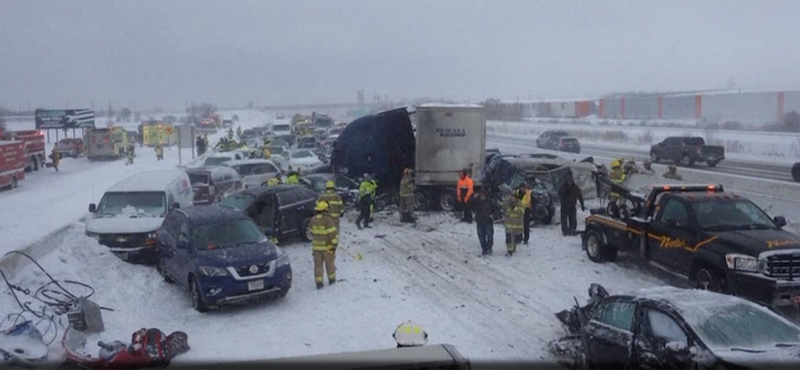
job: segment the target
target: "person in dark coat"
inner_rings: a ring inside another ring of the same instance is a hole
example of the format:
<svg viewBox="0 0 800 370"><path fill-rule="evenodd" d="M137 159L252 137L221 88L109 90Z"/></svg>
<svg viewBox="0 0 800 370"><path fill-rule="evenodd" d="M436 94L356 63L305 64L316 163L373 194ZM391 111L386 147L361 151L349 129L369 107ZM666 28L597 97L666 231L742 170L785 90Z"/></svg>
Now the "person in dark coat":
<svg viewBox="0 0 800 370"><path fill-rule="evenodd" d="M197 155L200 156L204 154L206 150L206 143L202 136L198 135L196 139L196 145Z"/></svg>
<svg viewBox="0 0 800 370"><path fill-rule="evenodd" d="M482 255L491 255L493 247L494 225L495 220L500 218L500 205L496 200L489 196L485 188L481 188L477 196L470 199L471 210L474 214L474 219L476 223L477 233L482 250Z"/></svg>
<svg viewBox="0 0 800 370"><path fill-rule="evenodd" d="M576 184L571 175L564 180L564 182L559 186L558 193L561 205L561 227L563 236L572 235L576 235L577 222L576 213L576 203L579 201L583 211L585 211L584 201L580 187Z"/></svg>

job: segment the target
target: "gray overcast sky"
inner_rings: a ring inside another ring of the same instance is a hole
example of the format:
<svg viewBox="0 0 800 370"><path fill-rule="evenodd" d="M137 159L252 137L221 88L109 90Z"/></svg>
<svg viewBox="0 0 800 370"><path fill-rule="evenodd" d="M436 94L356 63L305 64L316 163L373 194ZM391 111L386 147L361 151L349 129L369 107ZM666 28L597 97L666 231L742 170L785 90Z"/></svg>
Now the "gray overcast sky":
<svg viewBox="0 0 800 370"><path fill-rule="evenodd" d="M800 0L648 1L599 0L581 1L490 0L372 1L271 1L201 0L179 1L52 1L0 0L0 105L14 109L20 104L46 107L87 106L94 100L97 107L128 105L135 108L183 108L186 101L211 101L223 106L239 106L257 98L261 104L355 101L355 90L364 89L369 99L376 92L392 98L430 96L477 101L487 98L577 98L617 91L721 88L729 78L748 87L783 87L800 85L800 50L795 39L800 32Z"/></svg>

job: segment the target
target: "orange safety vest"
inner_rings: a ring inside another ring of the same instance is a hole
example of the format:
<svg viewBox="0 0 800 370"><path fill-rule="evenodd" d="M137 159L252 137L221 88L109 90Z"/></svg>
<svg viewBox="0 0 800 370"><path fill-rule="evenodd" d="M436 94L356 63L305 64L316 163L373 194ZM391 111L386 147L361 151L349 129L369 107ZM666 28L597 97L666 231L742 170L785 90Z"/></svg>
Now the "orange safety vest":
<svg viewBox="0 0 800 370"><path fill-rule="evenodd" d="M457 198L459 202L468 202L473 194L473 182L469 175L459 179L458 184L458 191Z"/></svg>

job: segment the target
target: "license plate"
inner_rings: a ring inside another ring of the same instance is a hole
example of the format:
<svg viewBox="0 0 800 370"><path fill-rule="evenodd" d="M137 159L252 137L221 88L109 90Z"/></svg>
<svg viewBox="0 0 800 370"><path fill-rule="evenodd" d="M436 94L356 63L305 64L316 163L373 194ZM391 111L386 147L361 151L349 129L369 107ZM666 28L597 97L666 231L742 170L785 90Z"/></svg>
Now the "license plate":
<svg viewBox="0 0 800 370"><path fill-rule="evenodd" d="M254 280L256 281L252 281L248 282L248 290L251 291L260 290L264 289L264 281L262 280Z"/></svg>

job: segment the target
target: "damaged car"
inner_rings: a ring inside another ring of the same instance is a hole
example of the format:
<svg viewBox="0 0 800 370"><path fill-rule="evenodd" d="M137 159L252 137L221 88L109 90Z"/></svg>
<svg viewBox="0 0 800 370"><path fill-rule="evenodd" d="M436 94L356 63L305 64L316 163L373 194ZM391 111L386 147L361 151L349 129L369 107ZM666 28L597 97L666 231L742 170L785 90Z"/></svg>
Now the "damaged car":
<svg viewBox="0 0 800 370"><path fill-rule="evenodd" d="M716 369L783 368L800 364L800 328L785 318L764 307L744 299L708 291L663 287L645 289L631 294L611 295L600 285L593 283L589 290L590 299L586 305L576 307L555 314L567 331L567 335L550 343L549 348L562 364L572 368L589 368Z"/></svg>

